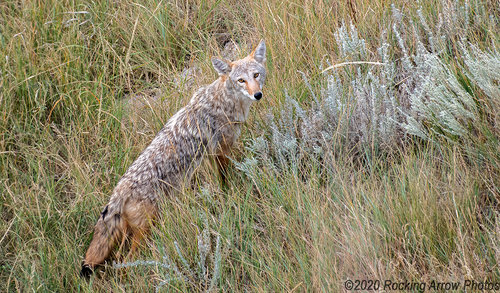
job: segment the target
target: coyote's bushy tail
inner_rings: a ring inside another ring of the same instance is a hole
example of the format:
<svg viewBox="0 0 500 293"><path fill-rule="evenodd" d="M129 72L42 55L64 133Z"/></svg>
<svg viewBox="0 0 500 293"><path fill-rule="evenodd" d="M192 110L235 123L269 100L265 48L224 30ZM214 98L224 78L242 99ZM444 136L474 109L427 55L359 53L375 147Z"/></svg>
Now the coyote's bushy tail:
<svg viewBox="0 0 500 293"><path fill-rule="evenodd" d="M94 235L85 257L80 274L83 277L88 277L92 274L95 267L96 266L103 263L109 256L111 252L121 238L122 239L127 230L127 224L121 215L118 207L110 203L104 209L94 229Z"/></svg>

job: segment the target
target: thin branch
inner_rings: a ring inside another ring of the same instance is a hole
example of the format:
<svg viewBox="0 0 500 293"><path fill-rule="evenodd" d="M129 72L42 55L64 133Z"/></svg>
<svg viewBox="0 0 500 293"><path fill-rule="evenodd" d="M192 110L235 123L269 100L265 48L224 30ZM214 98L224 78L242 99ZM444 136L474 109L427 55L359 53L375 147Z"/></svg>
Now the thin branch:
<svg viewBox="0 0 500 293"><path fill-rule="evenodd" d="M362 64L381 65L385 65L386 63L379 62L361 61L355 61L351 62L345 62L333 65L323 70L321 73L323 73L329 70L333 69L347 65L355 65Z"/></svg>

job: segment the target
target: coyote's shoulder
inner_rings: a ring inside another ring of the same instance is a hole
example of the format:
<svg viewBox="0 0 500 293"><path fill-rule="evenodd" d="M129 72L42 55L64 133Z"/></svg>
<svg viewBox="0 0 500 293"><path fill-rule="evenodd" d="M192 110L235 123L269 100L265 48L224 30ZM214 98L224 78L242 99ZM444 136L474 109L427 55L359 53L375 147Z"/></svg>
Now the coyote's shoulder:
<svg viewBox="0 0 500 293"><path fill-rule="evenodd" d="M244 59L228 62L212 57L212 64L219 74L219 78L211 84L200 88L193 96L189 103L172 116L150 144L131 165L116 186L109 202L104 209L94 229L94 235L83 264L81 274L88 277L96 265L103 263L119 240L131 235L132 241L131 252L135 249L140 240L148 232L151 219L157 215L159 198L180 187L184 180L189 180L193 172L207 153L215 155L221 169L227 161L226 155L239 136L241 124L246 120L252 102L261 99L266 73L264 66L266 46L262 40L254 51Z"/></svg>

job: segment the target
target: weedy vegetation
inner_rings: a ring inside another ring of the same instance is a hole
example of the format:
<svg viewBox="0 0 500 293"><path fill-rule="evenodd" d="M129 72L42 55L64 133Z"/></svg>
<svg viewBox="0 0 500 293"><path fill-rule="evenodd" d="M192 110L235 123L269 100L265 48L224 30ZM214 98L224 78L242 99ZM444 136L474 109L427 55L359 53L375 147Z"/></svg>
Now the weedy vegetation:
<svg viewBox="0 0 500 293"><path fill-rule="evenodd" d="M415 282L446 281L500 281L500 149L499 145L500 97L499 6L495 1L479 0L364 1L264 1L200 0L178 1L1 1L0 13L0 291L160 291L341 291L346 279L372 279ZM268 77L263 99L252 107L224 186L209 163L201 167L192 185L165 199L163 212L150 237L133 259L116 258L87 282L77 275L96 220L119 178L171 116L187 102L196 88L217 78L210 64L210 56L242 57L262 38L266 40Z"/></svg>

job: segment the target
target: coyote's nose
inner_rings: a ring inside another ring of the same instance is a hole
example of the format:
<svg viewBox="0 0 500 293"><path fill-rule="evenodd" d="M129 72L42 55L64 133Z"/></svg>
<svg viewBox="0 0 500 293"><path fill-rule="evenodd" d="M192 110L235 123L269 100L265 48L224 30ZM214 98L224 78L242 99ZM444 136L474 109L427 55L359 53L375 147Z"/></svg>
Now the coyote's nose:
<svg viewBox="0 0 500 293"><path fill-rule="evenodd" d="M256 100L260 100L262 97L262 92L258 92L254 94L254 96Z"/></svg>

